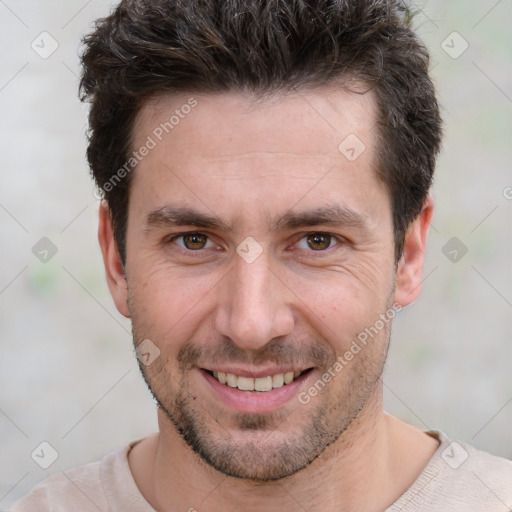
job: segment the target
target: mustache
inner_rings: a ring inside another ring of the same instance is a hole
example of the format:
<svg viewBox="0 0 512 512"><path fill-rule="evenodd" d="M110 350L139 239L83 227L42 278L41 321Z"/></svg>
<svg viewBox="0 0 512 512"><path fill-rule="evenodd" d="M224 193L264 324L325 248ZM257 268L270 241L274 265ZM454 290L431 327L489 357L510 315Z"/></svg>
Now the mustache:
<svg viewBox="0 0 512 512"><path fill-rule="evenodd" d="M180 370L184 372L194 367L204 367L210 365L219 365L223 363L232 363L255 366L272 363L295 367L327 367L335 362L336 354L326 346L318 342L309 343L285 342L281 340L273 340L259 350L249 350L241 348L229 339L225 339L215 344L204 344L188 343L179 350L177 358Z"/></svg>

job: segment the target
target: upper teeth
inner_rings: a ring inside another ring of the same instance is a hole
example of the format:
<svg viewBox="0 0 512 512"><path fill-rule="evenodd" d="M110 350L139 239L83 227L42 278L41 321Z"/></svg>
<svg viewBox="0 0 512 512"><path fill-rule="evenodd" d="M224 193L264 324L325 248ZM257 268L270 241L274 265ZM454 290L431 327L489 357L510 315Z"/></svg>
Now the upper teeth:
<svg viewBox="0 0 512 512"><path fill-rule="evenodd" d="M291 372L275 374L271 376L256 378L238 376L230 373L218 372L213 372L214 377L223 384L226 384L231 387L246 391L256 391L265 392L282 386L290 383L302 373L301 371L289 371Z"/></svg>

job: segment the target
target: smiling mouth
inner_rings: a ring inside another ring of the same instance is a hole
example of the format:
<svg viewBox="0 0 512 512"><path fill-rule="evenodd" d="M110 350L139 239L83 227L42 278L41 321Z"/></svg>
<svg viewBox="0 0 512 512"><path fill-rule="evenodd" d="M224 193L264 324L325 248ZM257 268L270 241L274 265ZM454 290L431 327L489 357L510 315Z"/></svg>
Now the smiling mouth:
<svg viewBox="0 0 512 512"><path fill-rule="evenodd" d="M239 376L229 373L205 370L209 374L219 382L229 387L238 389L244 391L249 391L268 392L291 383L302 375L311 371L313 369L311 368L301 371L292 371L284 373L280 373L273 375L264 377L256 378Z"/></svg>

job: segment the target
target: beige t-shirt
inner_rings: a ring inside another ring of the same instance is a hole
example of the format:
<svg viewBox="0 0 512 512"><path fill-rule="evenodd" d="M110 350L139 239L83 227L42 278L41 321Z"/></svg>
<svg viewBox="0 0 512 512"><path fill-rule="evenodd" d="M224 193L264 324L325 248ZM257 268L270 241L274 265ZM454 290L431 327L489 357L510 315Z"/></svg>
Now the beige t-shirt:
<svg viewBox="0 0 512 512"><path fill-rule="evenodd" d="M427 466L407 491L390 507L385 512L508 512L512 510L512 462L478 450L462 442L452 441L443 433L432 430L431 435L440 441L440 445ZM48 478L35 487L29 494L14 505L10 512L155 512L138 490L128 465L128 454L134 442L119 451L107 455L100 461L59 473Z"/></svg>

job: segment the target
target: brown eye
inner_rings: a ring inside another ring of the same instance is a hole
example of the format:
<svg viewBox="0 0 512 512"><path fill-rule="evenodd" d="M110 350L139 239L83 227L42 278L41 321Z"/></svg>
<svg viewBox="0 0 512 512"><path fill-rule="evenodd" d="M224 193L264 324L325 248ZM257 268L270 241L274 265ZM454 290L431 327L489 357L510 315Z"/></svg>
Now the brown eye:
<svg viewBox="0 0 512 512"><path fill-rule="evenodd" d="M200 233L190 233L182 236L184 246L190 250L198 250L202 249L207 245L208 237Z"/></svg>
<svg viewBox="0 0 512 512"><path fill-rule="evenodd" d="M324 250L330 247L332 240L332 236L330 235L319 233L314 233L316 234L311 234L307 236L307 244L310 249L317 251Z"/></svg>

